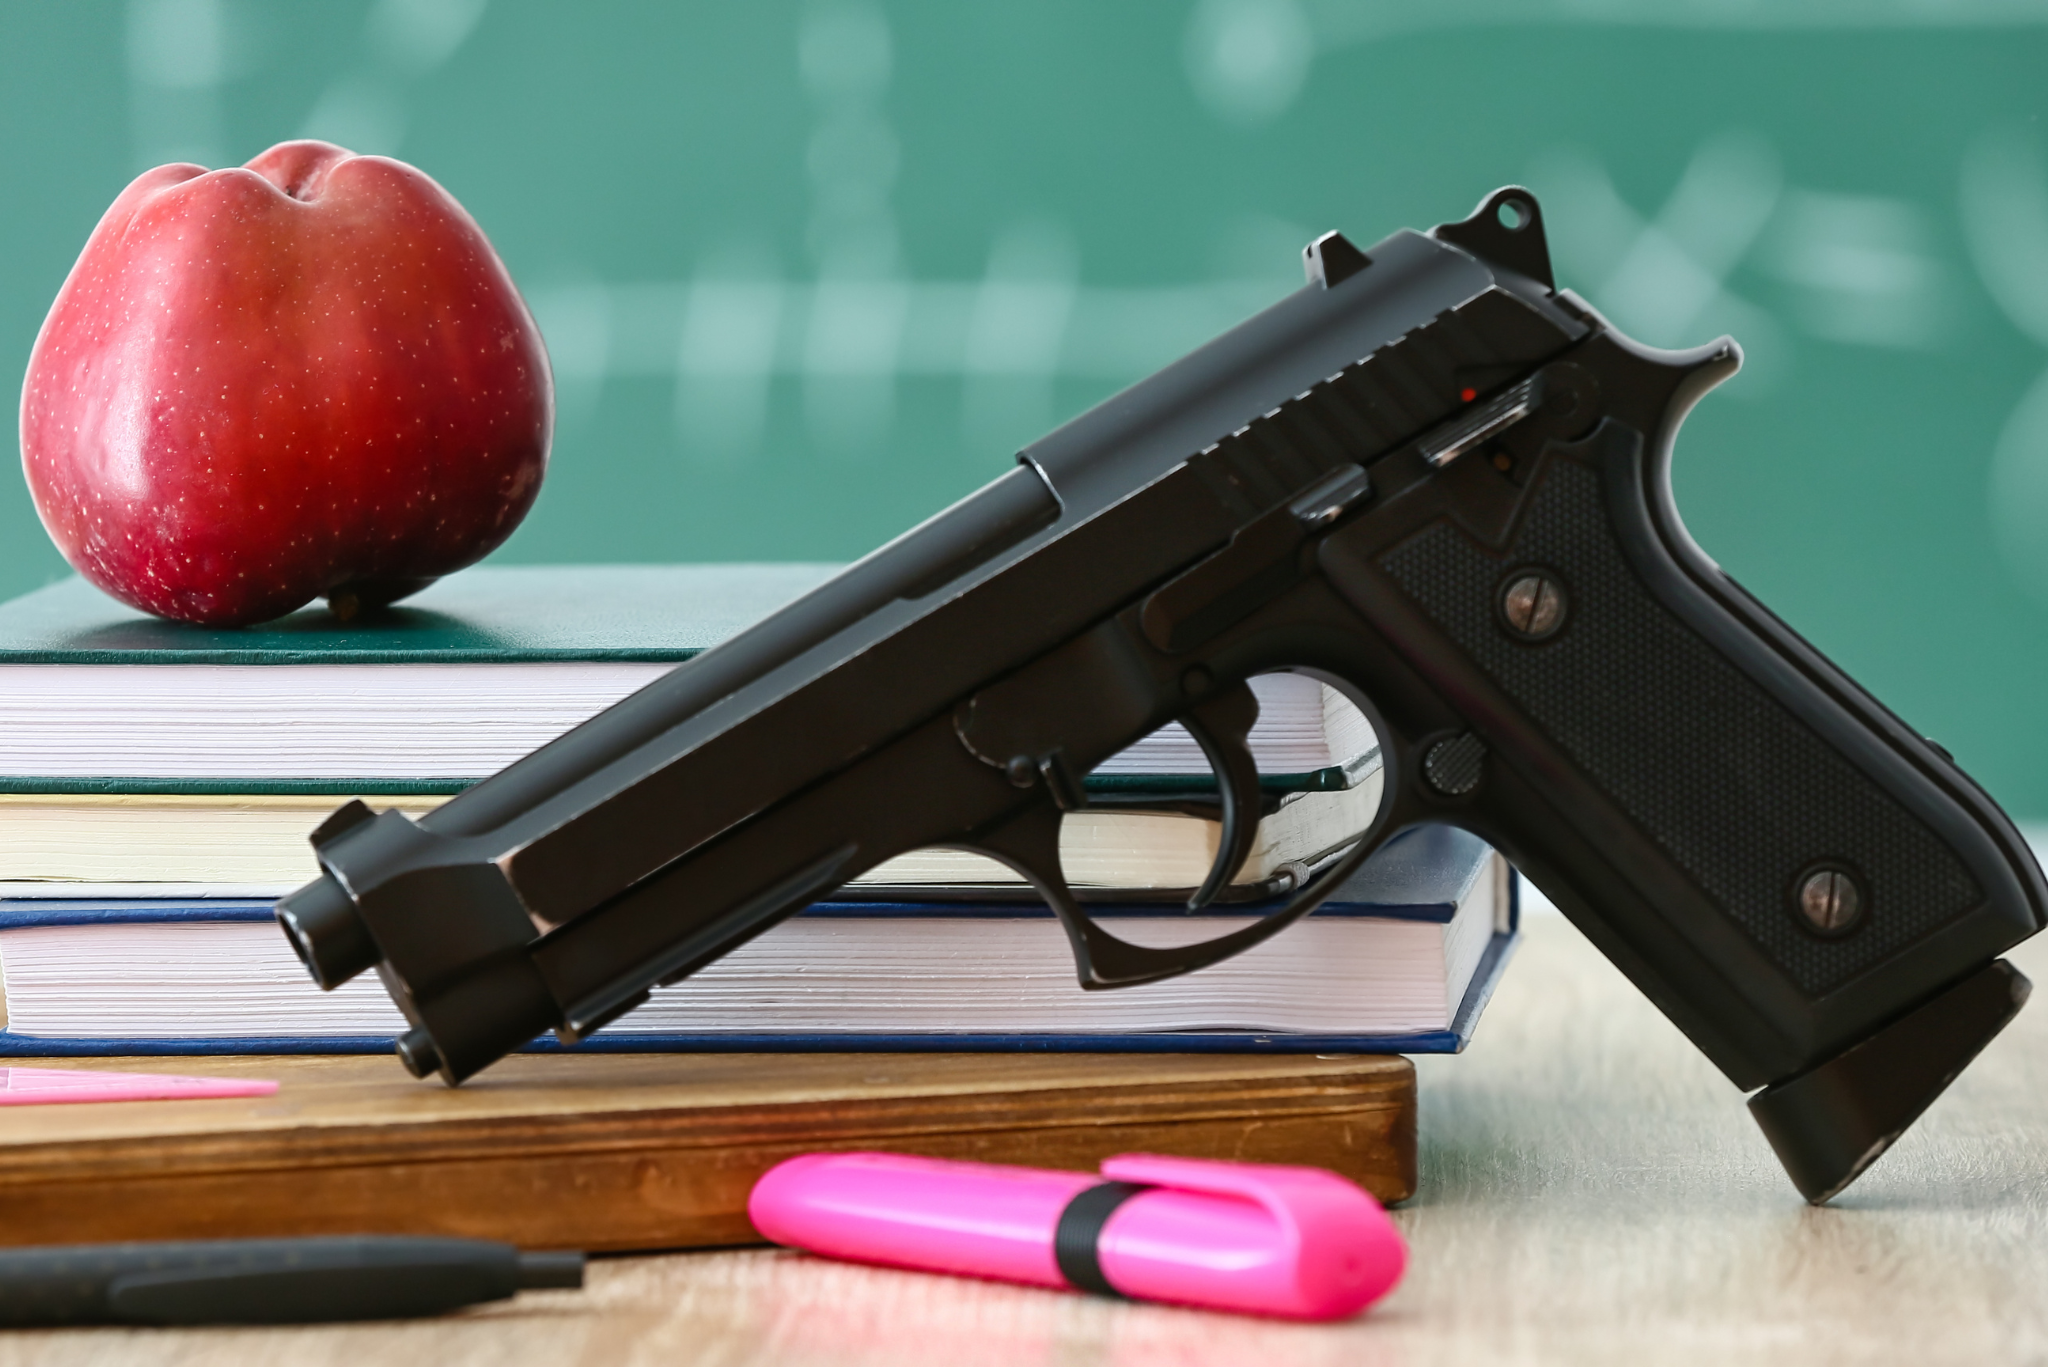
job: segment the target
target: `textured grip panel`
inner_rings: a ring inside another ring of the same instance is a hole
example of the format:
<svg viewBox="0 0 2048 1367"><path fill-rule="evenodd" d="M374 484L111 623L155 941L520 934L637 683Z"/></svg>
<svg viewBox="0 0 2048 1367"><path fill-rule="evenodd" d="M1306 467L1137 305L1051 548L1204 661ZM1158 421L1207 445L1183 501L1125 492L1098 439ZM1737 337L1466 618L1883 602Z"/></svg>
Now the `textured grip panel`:
<svg viewBox="0 0 2048 1367"><path fill-rule="evenodd" d="M1539 728L1809 995L1818 997L1964 914L1983 899L1974 879L1942 841L1747 676L1658 604L1626 561L1608 521L1597 472L1570 459L1551 459L1508 556L1498 559L1448 523L1435 523L1387 554L1381 565ZM1857 870L1871 898L1862 925L1842 939L1823 938L1807 929L1794 910L1791 891L1800 873L1820 860ZM1494 607L1507 570L1536 564L1562 576L1572 607L1559 633L1533 645L1513 638Z"/></svg>

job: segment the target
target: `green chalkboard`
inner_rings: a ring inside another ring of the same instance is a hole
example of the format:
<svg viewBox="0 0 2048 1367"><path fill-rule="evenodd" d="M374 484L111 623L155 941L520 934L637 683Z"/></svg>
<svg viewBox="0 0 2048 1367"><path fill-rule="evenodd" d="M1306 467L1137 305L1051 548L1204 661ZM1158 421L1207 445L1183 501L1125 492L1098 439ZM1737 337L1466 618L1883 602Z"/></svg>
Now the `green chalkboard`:
<svg viewBox="0 0 2048 1367"><path fill-rule="evenodd" d="M500 555L505 562L851 558L1001 471L1016 447L1296 285L1300 245L1332 226L1362 240L1459 216L1497 183L1525 181L1544 199L1560 277L1645 341L1678 346L1733 332L1753 364L1697 411L1681 439L1676 476L1681 507L1700 543L1783 616L1958 757L2023 818L2048 819L2048 733L2036 699L2048 655L2048 7L2013 0L1525 1L1202 0L1198 3L973 5L877 0L712 6L440 0L266 4L232 0L0 6L0 356L19 375L41 316L97 215L132 174L161 160L238 163L280 138L311 134L414 161L450 187L490 232L537 311L560 378L560 420L552 468L536 511ZM17 476L0 480L0 594L24 592L62 573Z"/></svg>

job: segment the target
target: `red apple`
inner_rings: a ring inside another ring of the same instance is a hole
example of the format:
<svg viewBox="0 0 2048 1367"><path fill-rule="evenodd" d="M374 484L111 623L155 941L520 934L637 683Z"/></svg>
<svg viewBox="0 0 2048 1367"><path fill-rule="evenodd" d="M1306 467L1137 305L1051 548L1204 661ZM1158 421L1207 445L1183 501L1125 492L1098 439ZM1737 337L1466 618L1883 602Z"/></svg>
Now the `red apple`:
<svg viewBox="0 0 2048 1367"><path fill-rule="evenodd" d="M133 606L170 618L217 625L259 623L325 595L339 611L392 601L479 559L504 541L532 505L543 475L552 433L552 380L543 342L509 275L481 230L450 194L415 167L313 141L280 143L239 169L163 165L136 178L103 216L53 304L32 351L22 398L21 439L27 480L43 523L69 562L92 583Z"/></svg>

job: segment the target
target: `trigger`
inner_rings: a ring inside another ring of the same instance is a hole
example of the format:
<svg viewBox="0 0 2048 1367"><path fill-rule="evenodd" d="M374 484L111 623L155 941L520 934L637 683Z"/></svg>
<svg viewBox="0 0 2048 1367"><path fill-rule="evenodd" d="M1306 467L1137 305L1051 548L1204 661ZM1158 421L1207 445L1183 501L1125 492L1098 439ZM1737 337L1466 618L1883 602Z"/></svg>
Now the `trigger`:
<svg viewBox="0 0 2048 1367"><path fill-rule="evenodd" d="M1194 707L1179 719L1202 748L1217 778L1222 810L1222 825L1218 856L1205 881L1189 900L1187 910L1196 911L1208 906L1241 870L1255 843L1260 817L1260 786L1257 766L1249 748L1248 735L1259 714L1257 699L1245 682L1239 682Z"/></svg>

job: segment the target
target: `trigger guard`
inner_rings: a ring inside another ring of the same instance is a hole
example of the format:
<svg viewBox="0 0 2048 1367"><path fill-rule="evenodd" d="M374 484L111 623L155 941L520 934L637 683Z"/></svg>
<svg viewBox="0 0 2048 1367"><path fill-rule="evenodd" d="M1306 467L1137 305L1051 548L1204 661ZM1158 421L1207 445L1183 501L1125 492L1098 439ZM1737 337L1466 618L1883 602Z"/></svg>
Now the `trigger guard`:
<svg viewBox="0 0 2048 1367"><path fill-rule="evenodd" d="M1082 988L1100 990L1162 980L1211 965L1263 942L1319 907L1380 846L1411 822L1395 820L1393 806L1384 807L1375 822L1346 853L1280 910L1232 933L1193 945L1159 948L1135 945L1116 937L1093 920L1074 897L1058 859L1058 837L1062 812L1047 798L972 841L950 842L951 847L969 850L998 860L1029 879L1059 919L1067 935Z"/></svg>
<svg viewBox="0 0 2048 1367"><path fill-rule="evenodd" d="M1116 937L1094 922L1074 903L1071 915L1055 906L1067 926L1084 990L1099 990L1157 981L1210 966L1264 942L1316 909L1395 833L1397 828L1383 817L1328 869L1278 911L1226 935L1191 945L1166 948L1139 947Z"/></svg>

